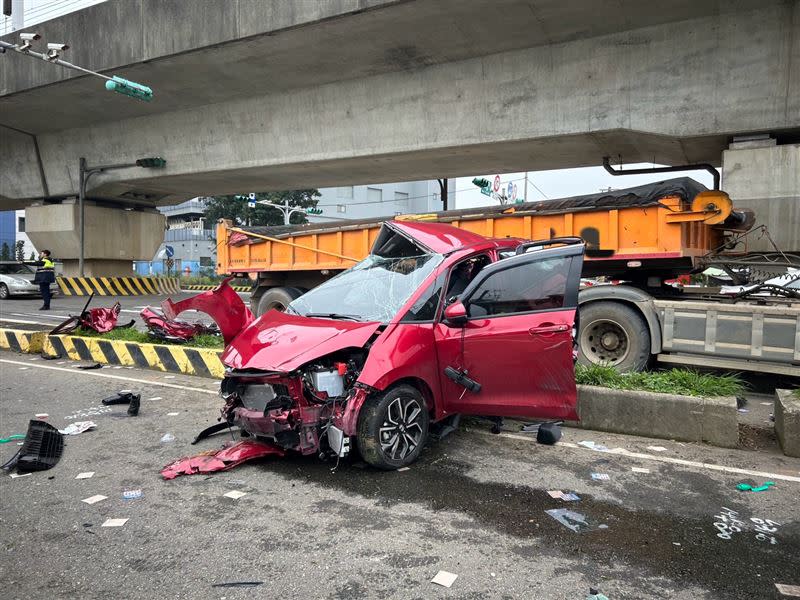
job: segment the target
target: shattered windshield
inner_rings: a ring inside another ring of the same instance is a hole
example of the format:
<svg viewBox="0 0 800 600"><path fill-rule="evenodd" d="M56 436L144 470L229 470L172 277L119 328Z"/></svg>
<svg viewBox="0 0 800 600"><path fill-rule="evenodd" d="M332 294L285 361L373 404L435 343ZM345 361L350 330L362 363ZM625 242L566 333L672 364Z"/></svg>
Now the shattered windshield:
<svg viewBox="0 0 800 600"><path fill-rule="evenodd" d="M301 315L369 321L390 322L413 293L442 261L442 256L437 254L425 254L411 257L389 258L371 255L350 269L345 271L293 301L287 311Z"/></svg>

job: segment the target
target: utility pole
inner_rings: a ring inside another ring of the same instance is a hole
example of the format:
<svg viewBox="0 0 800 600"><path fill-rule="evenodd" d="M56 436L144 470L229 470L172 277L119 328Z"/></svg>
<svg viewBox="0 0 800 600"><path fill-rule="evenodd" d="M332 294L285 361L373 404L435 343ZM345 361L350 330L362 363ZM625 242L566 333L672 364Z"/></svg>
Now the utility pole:
<svg viewBox="0 0 800 600"><path fill-rule="evenodd" d="M284 225L290 225L290 218L293 213L314 214L321 214L322 210L313 208L309 209L299 208L294 208L289 205L289 200L285 198L283 205L279 205L266 200L261 200L254 203L272 207L278 210L283 214L284 220Z"/></svg>
<svg viewBox="0 0 800 600"><path fill-rule="evenodd" d="M437 179L440 187L440 196L442 203L444 211L448 210L448 178Z"/></svg>

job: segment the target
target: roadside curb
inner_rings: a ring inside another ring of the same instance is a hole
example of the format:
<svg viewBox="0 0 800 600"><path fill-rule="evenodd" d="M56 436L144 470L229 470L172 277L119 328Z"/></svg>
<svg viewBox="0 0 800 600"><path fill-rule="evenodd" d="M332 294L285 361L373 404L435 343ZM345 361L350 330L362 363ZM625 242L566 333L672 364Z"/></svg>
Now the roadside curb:
<svg viewBox="0 0 800 600"><path fill-rule="evenodd" d="M32 331L9 329L0 329L0 349L6 349L23 353L40 353L43 347L45 338L47 334L42 331Z"/></svg>
<svg viewBox="0 0 800 600"><path fill-rule="evenodd" d="M181 285L181 291L209 291L217 288L219 285L205 284L196 284L192 285ZM237 292L250 292L253 288L250 286L228 286Z"/></svg>
<svg viewBox="0 0 800 600"><path fill-rule="evenodd" d="M213 349L195 348L182 346L144 343L67 335L45 335L43 339L42 353L51 356L59 356L78 361L91 361L103 364L148 368L165 372L193 375L216 378L223 378L224 368L220 359L221 351Z"/></svg>
<svg viewBox="0 0 800 600"><path fill-rule="evenodd" d="M716 446L730 448L738 448L738 427L736 397L707 398L637 391L620 390L595 386L578 385L578 410L581 420L576 425L580 428L692 442L703 442Z"/></svg>

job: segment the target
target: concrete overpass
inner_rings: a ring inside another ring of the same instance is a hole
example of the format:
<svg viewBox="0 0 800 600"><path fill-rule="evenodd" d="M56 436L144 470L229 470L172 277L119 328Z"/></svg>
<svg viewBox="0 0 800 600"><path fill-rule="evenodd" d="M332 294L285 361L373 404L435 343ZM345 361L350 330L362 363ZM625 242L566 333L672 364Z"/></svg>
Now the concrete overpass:
<svg viewBox="0 0 800 600"><path fill-rule="evenodd" d="M157 96L149 104L104 92L101 81L10 53L0 57L0 170L0 202L10 209L42 198L63 199L77 194L78 157L85 156L90 164L127 163L143 156L163 156L169 161L166 170L124 169L94 177L89 195L137 208L172 203L197 195L467 175L474 172L534 170L599 164L603 155L670 164L704 161L719 165L732 136L767 132L781 142L797 141L800 134L800 0L678 0L651 6L635 0L561 2L557 0L335 0L323 2L239 0L200 3L153 0L113 0L35 27L46 40L71 42L70 61L150 85Z"/></svg>

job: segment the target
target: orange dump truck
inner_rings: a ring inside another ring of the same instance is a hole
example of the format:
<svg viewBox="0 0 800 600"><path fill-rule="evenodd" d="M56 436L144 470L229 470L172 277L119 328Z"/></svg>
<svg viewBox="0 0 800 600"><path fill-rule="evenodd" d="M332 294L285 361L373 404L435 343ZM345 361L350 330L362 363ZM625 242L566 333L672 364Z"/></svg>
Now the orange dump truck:
<svg viewBox="0 0 800 600"><path fill-rule="evenodd" d="M519 204L393 217L400 220L428 220L445 223L489 237L511 237L536 240L564 236L580 236L588 243L583 277L625 281L623 285L594 285L581 290L579 342L582 362L610 363L626 370L643 370L654 357L666 362L800 375L800 348L795 347L795 339L800 340L800 306L786 302L756 303L704 296L702 300L691 300L664 281L697 270L724 245L731 232L744 232L752 226L752 213L735 210L726 193L707 190L692 179L681 178L643 186L578 197ZM385 219L367 219L282 227L234 227L228 220L217 224L218 274L247 276L254 282L250 305L257 315L274 308L281 310L306 291L366 257Z"/></svg>

